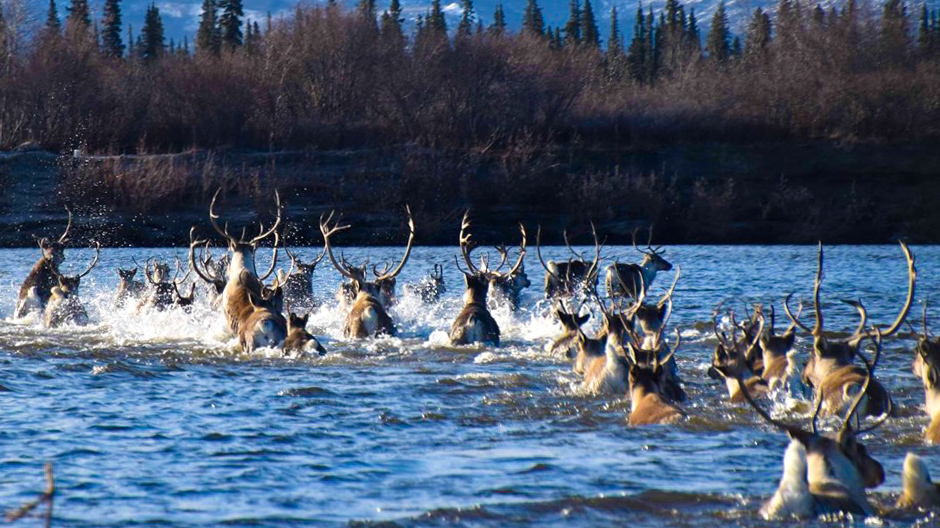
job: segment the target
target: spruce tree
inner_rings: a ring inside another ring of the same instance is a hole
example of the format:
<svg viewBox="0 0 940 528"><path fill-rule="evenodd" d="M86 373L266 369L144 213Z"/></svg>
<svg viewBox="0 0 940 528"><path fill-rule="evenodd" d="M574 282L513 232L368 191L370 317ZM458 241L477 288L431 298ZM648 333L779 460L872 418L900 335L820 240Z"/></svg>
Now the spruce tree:
<svg viewBox="0 0 940 528"><path fill-rule="evenodd" d="M564 27L565 39L564 41L565 45L573 47L578 45L581 41L581 8L578 0L570 0L569 18Z"/></svg>
<svg viewBox="0 0 940 528"><path fill-rule="evenodd" d="M918 35L918 43L922 52L926 51L930 48L931 32L930 21L931 23L929 11L926 2L922 6L919 26Z"/></svg>
<svg viewBox="0 0 940 528"><path fill-rule="evenodd" d="M884 5L882 19L882 46L889 59L896 62L903 60L909 50L909 30L906 9L903 0L887 0Z"/></svg>
<svg viewBox="0 0 940 528"><path fill-rule="evenodd" d="M376 0L360 0L356 10L373 32L373 34L377 34L379 32L379 28L376 15L377 12L376 7Z"/></svg>
<svg viewBox="0 0 940 528"><path fill-rule="evenodd" d="M753 16L748 26L745 41L745 51L748 56L759 56L765 52L771 41L772 24L768 14L758 7L756 8Z"/></svg>
<svg viewBox="0 0 940 528"><path fill-rule="evenodd" d="M599 33L592 7L590 0L585 0L584 6L581 16L581 29L580 31L582 42L589 47L598 48L600 45Z"/></svg>
<svg viewBox="0 0 940 528"><path fill-rule="evenodd" d="M611 22L608 40L607 50L609 55L612 57L619 57L622 53L622 44L618 21L618 14L616 5L613 5L611 9Z"/></svg>
<svg viewBox="0 0 940 528"><path fill-rule="evenodd" d="M440 37L446 37L447 33L447 28L445 16L442 9L440 0L432 0L432 6L428 21L428 26L432 33Z"/></svg>
<svg viewBox="0 0 940 528"><path fill-rule="evenodd" d="M399 0L391 0L388 10L384 12L381 18L380 34L386 46L392 46L395 50L399 51L403 48L405 43L402 25L403 21L402 14L402 9Z"/></svg>
<svg viewBox="0 0 940 528"><path fill-rule="evenodd" d="M111 57L122 57L124 52L124 45L122 41L121 15L120 4L120 0L105 0L102 24L103 28L102 35L102 50L105 55Z"/></svg>
<svg viewBox="0 0 940 528"><path fill-rule="evenodd" d="M648 40L645 21L645 17L642 10L642 2L637 9L636 21L634 26L633 37L627 51L627 67L630 75L637 83L646 80L647 70L646 62L647 58L647 48Z"/></svg>
<svg viewBox="0 0 940 528"><path fill-rule="evenodd" d="M690 50L696 55L700 53L701 49L701 39L694 8L692 8L688 19L687 32L687 36L686 40L688 41Z"/></svg>
<svg viewBox="0 0 940 528"><path fill-rule="evenodd" d="M457 35L461 37L470 37L473 23L474 15L472 0L461 0L462 8L462 16L457 28Z"/></svg>
<svg viewBox="0 0 940 528"><path fill-rule="evenodd" d="M218 17L217 6L214 0L204 0L200 17L200 21L196 36L196 49L198 53L205 54L219 54L221 41L218 24Z"/></svg>
<svg viewBox="0 0 940 528"><path fill-rule="evenodd" d="M153 61L157 59L163 54L165 39L163 22L158 8L155 4L151 4L146 13L144 25L142 29L141 42L141 56L144 60Z"/></svg>
<svg viewBox="0 0 940 528"><path fill-rule="evenodd" d="M711 59L719 63L724 63L728 59L730 55L728 21L725 9L724 0L721 1L712 19L711 28L707 38L706 50Z"/></svg>
<svg viewBox="0 0 940 528"><path fill-rule="evenodd" d="M219 17L219 28L222 47L230 51L234 50L243 44L242 21L244 14L242 4L242 0L219 0L218 7L220 12Z"/></svg>
<svg viewBox="0 0 940 528"><path fill-rule="evenodd" d="M72 0L71 5L67 8L68 14L66 21L66 27L73 27L85 30L89 29L91 26L91 18L88 0Z"/></svg>
<svg viewBox="0 0 940 528"><path fill-rule="evenodd" d="M523 21L523 31L531 35L540 37L544 35L545 30L544 21L541 9L535 0L527 0Z"/></svg>
<svg viewBox="0 0 940 528"><path fill-rule="evenodd" d="M737 58L741 56L743 52L742 49L742 45L738 36L734 36L731 46L731 57Z"/></svg>
<svg viewBox="0 0 940 528"><path fill-rule="evenodd" d="M506 24L505 15L502 3L498 3L496 6L494 16L494 22L490 29L493 34L498 35L504 35L506 28Z"/></svg>
<svg viewBox="0 0 940 528"><path fill-rule="evenodd" d="M58 15L55 0L50 0L49 5L45 27L47 31L58 33L61 28L61 24Z"/></svg>

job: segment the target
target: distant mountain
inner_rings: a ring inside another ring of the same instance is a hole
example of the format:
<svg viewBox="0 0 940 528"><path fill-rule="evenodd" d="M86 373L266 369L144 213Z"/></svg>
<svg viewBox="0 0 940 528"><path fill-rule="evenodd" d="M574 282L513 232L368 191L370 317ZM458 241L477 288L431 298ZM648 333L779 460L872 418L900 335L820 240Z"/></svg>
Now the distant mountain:
<svg viewBox="0 0 940 528"><path fill-rule="evenodd" d="M167 37L180 43L186 35L191 43L195 34L202 5L202 1L157 0L157 4L164 18ZM592 4L602 36L606 38L610 25L611 8L616 4L620 28L628 37L632 32L639 0L593 0ZM726 0L726 8L733 32L743 34L750 14L757 8L773 10L778 0ZM298 3L293 0L244 0L246 17L263 23L269 12L273 17L290 16ZM539 0L546 24L555 27L564 24L568 17L569 5L567 0ZM720 0L690 0L682 2L687 14L694 10L704 35ZM133 26L135 36L142 25L145 11L151 0L122 0L125 29L128 22ZM516 30L520 25L527 0L502 0L508 23ZM411 23L430 8L430 0L401 0L407 20ZM473 3L477 14L487 26L492 22L495 7L501 0L478 0ZM461 13L459 1L442 0L451 28L455 27ZM48 4L48 0L30 0L38 20L43 20ZM652 6L655 12L662 10L665 0L642 1L644 13ZM916 21L922 1L908 2L908 11ZM64 18L69 0L59 0L59 17ZM822 0L822 7L841 6L844 0ZM103 0L98 0L92 4L99 15ZM933 9L940 6L940 0L926 0ZM387 2L378 1L379 13L387 7ZM356 0L348 0L344 3L350 8L354 7ZM879 0L873 0L875 10L880 4ZM324 0L305 3L326 3Z"/></svg>

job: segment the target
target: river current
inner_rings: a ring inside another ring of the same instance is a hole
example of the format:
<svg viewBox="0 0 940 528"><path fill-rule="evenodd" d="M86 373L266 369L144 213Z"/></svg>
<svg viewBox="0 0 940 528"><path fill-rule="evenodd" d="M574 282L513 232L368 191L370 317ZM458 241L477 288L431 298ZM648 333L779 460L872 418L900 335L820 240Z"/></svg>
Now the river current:
<svg viewBox="0 0 940 528"><path fill-rule="evenodd" d="M788 325L781 304L787 292L811 300L817 248L808 246L670 246L665 257L682 268L672 321L684 338L676 357L689 399L683 407L690 416L676 425L629 428L627 395L585 395L567 360L547 354L546 345L560 332L542 295L543 272L532 247L525 268L532 283L516 313L503 306L493 311L503 333L503 346L451 347L446 335L461 306L463 279L453 265L456 248L416 248L398 281L398 304L390 310L400 335L359 341L342 338L343 318L333 297L341 278L325 258L314 274L315 293L324 302L307 325L329 351L324 357L289 359L272 350L246 355L222 332L222 316L201 298L194 310L138 315L134 307L112 308L118 266L133 267L131 259L186 257L185 249L102 249L100 264L82 281L81 295L91 318L90 326L47 330L36 320L12 321L16 291L40 252L36 249L0 250L0 509L9 510L35 497L44 488L43 462L54 464L57 488L53 526L169 525L174 526L277 526L370 523L412 526L777 526L758 517L759 505L776 489L787 439L745 406L728 404L726 388L705 375L716 341L711 331L712 311L721 300L743 312L743 302L776 303L778 331ZM907 295L907 269L899 246L827 246L823 295L827 329L853 331L858 319L853 309L838 300L862 298L875 324L893 322ZM870 494L875 503L894 503L906 452L921 453L936 478L940 476L939 452L921 441L927 420L922 387L910 368L915 337L907 327L887 341L877 374L897 402L898 416L862 439L887 472L886 482ZM920 302L940 287L940 247L914 247L918 273L917 298L910 320L920 331ZM444 264L447 293L430 307L404 292L403 284L418 282L434 264ZM938 526L936 514L926 513L889 518L841 519L836 525ZM807 423L809 402L778 394L772 412L793 423ZM349 260L396 261L402 248L344 248ZM81 271L92 254L89 249L68 249L65 269ZM605 260L637 261L633 248L604 248ZM673 280L675 270L658 276L649 295L657 299ZM930 313L940 331L940 296L934 295ZM567 247L545 249L546 258L567 258ZM799 332L796 346L805 360L810 341ZM298 248L305 261L314 258L319 248ZM839 427L839 419L824 419L828 430ZM259 268L267 268L268 255L259 254Z"/></svg>

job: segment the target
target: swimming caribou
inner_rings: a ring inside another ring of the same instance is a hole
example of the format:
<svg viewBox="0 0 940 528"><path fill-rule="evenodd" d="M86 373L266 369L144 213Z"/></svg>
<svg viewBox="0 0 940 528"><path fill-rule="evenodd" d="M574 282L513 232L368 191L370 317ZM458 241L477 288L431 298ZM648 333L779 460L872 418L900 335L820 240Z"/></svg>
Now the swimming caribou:
<svg viewBox="0 0 940 528"><path fill-rule="evenodd" d="M281 205L279 193L275 190L276 218L274 223L268 230L261 224L258 236L248 239L244 228L240 237L236 238L228 233L227 224L224 230L218 223L219 216L214 210L220 190L215 193L209 207L210 222L216 232L227 240L229 256L224 288L221 297L221 305L228 332L237 337L244 350L249 351L257 347L281 345L287 334L287 322L277 306L280 288L269 289L262 283L273 273L277 263L279 235L277 230L281 223ZM269 270L263 276L257 273L255 263L255 253L261 242L273 235L274 239L273 254ZM207 241L195 239L195 226L190 233L190 252L189 259L193 269L204 281L212 283L207 270L198 268L195 257L196 248L205 245Z"/></svg>
<svg viewBox="0 0 940 528"><path fill-rule="evenodd" d="M658 272L671 270L673 265L662 257L665 252L661 247L654 248L652 244L653 230L652 224L649 228L649 238L646 248L641 249L637 246L636 239L638 228L633 231L633 246L635 250L643 254L643 259L640 264L622 263L616 262L608 266L605 275L605 284L608 297L613 298L623 295L635 298L645 288L649 288L654 280Z"/></svg>
<svg viewBox="0 0 940 528"><path fill-rule="evenodd" d="M51 296L44 309L44 322L46 327L53 328L66 324L83 325L88 324L88 315L78 296L81 279L90 273L97 264L100 256L100 244L96 241L94 247L95 254L89 266L82 272L74 276L66 276L61 274L57 268L52 268L52 273L56 276L57 284L51 291Z"/></svg>
<svg viewBox="0 0 940 528"><path fill-rule="evenodd" d="M546 273L544 287L545 299L556 299L562 297L567 297L581 293L585 293L591 288L596 286L602 245L598 238L593 222L591 225L595 252L594 261L586 261L585 255L575 252L568 241L567 231L563 231L563 237L568 248L575 258L562 262L557 262L550 260L546 263L542 256L540 249L540 242L541 226L538 227L536 241L537 254L539 261Z"/></svg>
<svg viewBox="0 0 940 528"><path fill-rule="evenodd" d="M38 312L43 313L52 294L52 289L57 286L58 268L65 259L65 246L72 223L72 213L66 205L68 216L66 228L57 240L53 241L45 237L38 240L38 245L41 250L41 257L34 265L21 286L18 296L14 317L21 318L32 312Z"/></svg>
<svg viewBox="0 0 940 528"><path fill-rule="evenodd" d="M526 233L524 225L519 224L521 235L520 253L517 262L508 272L501 273L497 270L489 270L484 262L482 270L473 264L471 254L473 247L471 241L469 211L462 218L459 240L459 245L467 270L462 270L457 261L457 268L464 273L466 288L463 307L452 325L449 337L453 345L465 345L480 342L500 346L500 328L490 313L487 304L487 294L492 280L504 277L510 277L521 267L526 251Z"/></svg>
<svg viewBox="0 0 940 528"><path fill-rule="evenodd" d="M785 457L785 466L781 484L776 493L762 508L761 515L771 520L787 516L812 517L822 514L843 512L864 515L874 511L864 490L878 486L886 480L883 466L870 456L866 448L857 438L860 434L874 430L887 420L891 413L886 413L871 426L853 428L853 418L860 423L862 419L859 407L873 380L873 374L881 353L883 336L876 326L874 336L866 335L876 346L871 363L859 352L859 357L865 365L866 377L843 419L843 424L833 439L823 435L817 429L817 421L824 399L817 396L811 431L775 419L755 402L754 398L746 391L742 391L742 396L764 421L787 433L791 440L799 443L803 451L796 448ZM743 368L738 373L739 379L743 384Z"/></svg>
<svg viewBox="0 0 940 528"><path fill-rule="evenodd" d="M798 315L794 316L789 307L790 294L786 297L784 305L787 315L795 325L813 336L813 347L809 360L804 367L802 375L803 383L813 388L816 393L823 395L823 414L836 414L854 399L855 394L862 394L864 398L860 405L859 413L863 416L878 416L888 411L891 406L890 396L882 384L876 380L866 381L866 369L851 363L858 354L859 343L868 335L864 331L868 316L865 308L860 301L842 301L858 309L860 316L860 323L852 335L842 340L831 339L823 333L824 321L820 299L820 292L823 275L823 248L821 242L818 247L817 270L814 286L814 308L816 319L812 329L800 322ZM902 241L900 245L906 259L908 270L908 293L907 298L897 318L891 326L882 332L882 337L891 336L902 326L910 309L915 294L916 274L914 258L908 246ZM868 390L863 393L858 392L864 383L869 385Z"/></svg>
<svg viewBox="0 0 940 528"><path fill-rule="evenodd" d="M925 302L924 307L922 325L922 335L919 337L912 366L913 373L921 379L925 394L925 409L931 420L925 432L926 441L933 444L940 444L940 338L933 338L928 330L927 319L927 306Z"/></svg>
<svg viewBox="0 0 940 528"><path fill-rule="evenodd" d="M325 251L334 267L351 282L352 304L344 324L344 334L347 338L351 337L360 338L385 334L395 336L396 330L393 321L385 309L391 302L396 276L400 274L410 256L415 234L415 225L409 206L405 207L409 229L409 237L403 257L396 268L389 273L389 265L381 274L373 267L374 281L367 281L365 271L366 267L356 268L352 266L341 257L342 262L338 261L333 254L330 238L339 232L350 228L352 226L333 223L334 212L320 218L320 230L324 239Z"/></svg>

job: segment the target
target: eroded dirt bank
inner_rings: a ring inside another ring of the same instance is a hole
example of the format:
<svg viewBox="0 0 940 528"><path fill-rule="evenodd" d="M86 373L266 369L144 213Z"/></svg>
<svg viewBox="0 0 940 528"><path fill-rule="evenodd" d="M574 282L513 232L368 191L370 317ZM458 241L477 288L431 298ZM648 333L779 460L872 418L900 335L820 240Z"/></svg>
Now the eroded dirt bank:
<svg viewBox="0 0 940 528"><path fill-rule="evenodd" d="M418 225L418 244L455 244L460 216L468 206L474 211L475 232L482 242L516 241L518 221L526 222L533 243L537 223L543 226L543 243L559 243L562 228L570 227L576 243L585 243L592 219L611 244L627 242L634 227L655 223L657 243L806 243L821 239L828 243L883 243L902 236L919 243L940 243L940 149L932 145L789 144L739 145L700 143L659 148L600 151L577 150L490 152L450 152L406 147L380 150L261 153L220 150L144 156L67 156L41 151L0 153L0 246L34 245L33 237L55 234L65 225L64 203L76 211L76 238L93 237L108 245L179 245L186 242L191 224L208 231L207 207L213 193L221 187L221 211L233 225L270 217L273 188L279 189L284 200L288 240L290 244L320 244L317 222L320 214L336 207L355 228L342 234L342 244L373 245L400 244L404 241L403 204L410 204Z"/></svg>

